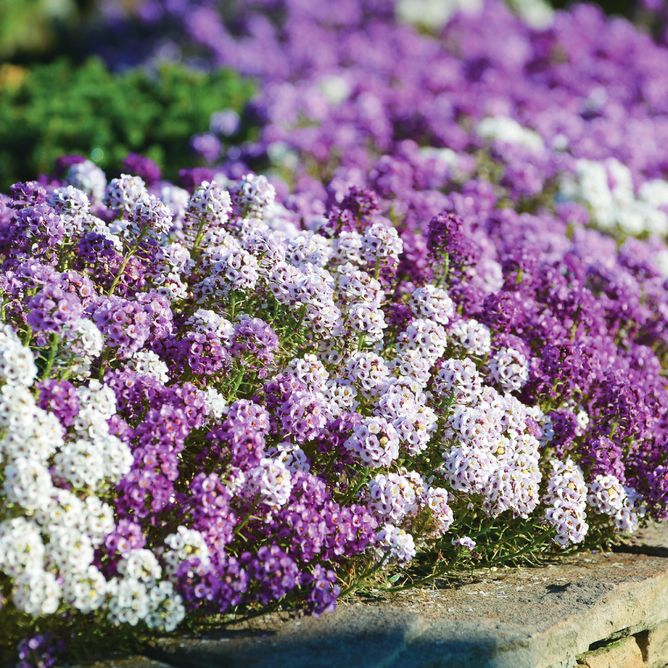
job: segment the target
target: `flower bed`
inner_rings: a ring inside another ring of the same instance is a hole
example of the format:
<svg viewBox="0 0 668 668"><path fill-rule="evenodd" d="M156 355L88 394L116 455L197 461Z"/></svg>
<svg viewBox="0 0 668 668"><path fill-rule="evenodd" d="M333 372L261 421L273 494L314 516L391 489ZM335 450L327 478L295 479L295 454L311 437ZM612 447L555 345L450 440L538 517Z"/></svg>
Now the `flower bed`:
<svg viewBox="0 0 668 668"><path fill-rule="evenodd" d="M305 66L289 33L275 46L288 54L289 72L259 72L262 137L217 168L182 171L182 188L160 179L153 163L134 155L115 179L82 158L64 158L55 178L15 184L0 201L2 328L0 332L0 623L11 643L38 632L19 646L24 665L57 649L58 638L68 635L75 655L82 640L111 631L113 642L236 614L295 606L319 615L370 580L383 589L430 582L473 564L533 563L565 549L604 545L668 512L668 392L666 387L668 182L661 140L667 135L665 51L626 23L606 20L590 7L558 14L551 29L530 28L497 2L487 2L479 14L455 16L440 33L416 31L385 11L341 19L318 53L335 59ZM396 46L394 55L374 63L361 34ZM304 35L325 35L317 14ZM265 158L267 176L246 173ZM493 26L505 39L479 37ZM216 116L213 127L227 127L228 116Z"/></svg>

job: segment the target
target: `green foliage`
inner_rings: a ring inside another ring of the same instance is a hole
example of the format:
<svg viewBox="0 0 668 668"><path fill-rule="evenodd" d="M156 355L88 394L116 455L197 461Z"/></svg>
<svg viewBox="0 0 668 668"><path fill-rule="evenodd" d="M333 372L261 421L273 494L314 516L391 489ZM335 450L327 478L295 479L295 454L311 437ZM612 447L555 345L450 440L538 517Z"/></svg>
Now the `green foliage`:
<svg viewBox="0 0 668 668"><path fill-rule="evenodd" d="M51 169L56 158L62 154L79 153L93 159L105 170L116 170L129 152L138 152L155 160L161 167L177 165L188 166L198 164L189 144L191 136L208 130L210 116L213 112L228 108L240 111L254 90L252 84L226 69L210 73L197 72L178 65L163 65L154 71L139 69L113 75L98 59L91 59L78 68L64 61L46 65L39 65L26 72L22 80L13 75L11 82L0 83L0 187L4 189L13 182L32 178ZM243 127L233 141L239 141L247 136L248 128ZM166 169L166 177L176 176Z"/></svg>

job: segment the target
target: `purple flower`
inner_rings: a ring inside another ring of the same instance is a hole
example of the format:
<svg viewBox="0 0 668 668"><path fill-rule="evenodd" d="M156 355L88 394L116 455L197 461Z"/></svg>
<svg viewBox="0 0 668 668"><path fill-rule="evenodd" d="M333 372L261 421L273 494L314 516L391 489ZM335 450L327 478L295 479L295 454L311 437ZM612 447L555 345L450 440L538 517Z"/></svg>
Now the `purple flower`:
<svg viewBox="0 0 668 668"><path fill-rule="evenodd" d="M117 350L120 357L128 357L142 348L150 336L151 322L148 314L141 304L119 297L112 296L99 299L93 307L92 316L93 320L105 337L106 343Z"/></svg>
<svg viewBox="0 0 668 668"><path fill-rule="evenodd" d="M257 465L264 455L265 445L265 437L268 433L270 428L270 418L265 408L254 402L242 399L235 402L230 406L228 413L221 426L210 431L208 437L213 453L224 459L228 459L233 465L245 470L249 469Z"/></svg>
<svg viewBox="0 0 668 668"><path fill-rule="evenodd" d="M205 161L209 163L215 162L221 154L222 146L220 141L213 133L206 133L193 136L191 140L191 145L194 151Z"/></svg>
<svg viewBox="0 0 668 668"><path fill-rule="evenodd" d="M278 349L279 343L278 338L271 326L259 318L247 318L240 320L235 326L230 352L233 357L243 358L245 364L257 371L264 377L267 373L267 367L273 363L275 353Z"/></svg>
<svg viewBox="0 0 668 668"><path fill-rule="evenodd" d="M277 545L273 545L260 547L255 555L247 552L242 555L241 561L248 573L251 585L252 597L264 605L279 600L299 585L299 571L295 562Z"/></svg>
<svg viewBox="0 0 668 668"><path fill-rule="evenodd" d="M50 411L56 415L64 427L71 427L79 411L80 404L78 395L74 386L66 380L58 381L50 379L39 383L39 395L38 404L42 409Z"/></svg>
<svg viewBox="0 0 668 668"><path fill-rule="evenodd" d="M129 153L123 163L123 170L128 173L136 175L142 178L147 185L150 186L156 183L160 180L161 174L159 166L151 159L135 153Z"/></svg>
<svg viewBox="0 0 668 668"><path fill-rule="evenodd" d="M307 585L311 587L310 591L307 598L308 605L313 615L318 616L335 610L337 599L340 593L340 588L337 583L336 575L334 571L326 569L319 565L315 565L312 573L305 577Z"/></svg>
<svg viewBox="0 0 668 668"><path fill-rule="evenodd" d="M427 236L428 247L432 254L438 257L447 255L454 267L460 268L474 263L476 259L476 248L464 232L462 219L454 213L448 212L442 212L432 218L429 223Z"/></svg>
<svg viewBox="0 0 668 668"><path fill-rule="evenodd" d="M180 359L195 376L211 376L229 368L229 355L223 347L219 338L212 332L188 332L185 338L178 343Z"/></svg>
<svg viewBox="0 0 668 668"><path fill-rule="evenodd" d="M45 634L40 634L21 640L18 645L18 659L17 668L51 668L56 666L65 650L64 641L49 633Z"/></svg>
<svg viewBox="0 0 668 668"><path fill-rule="evenodd" d="M59 333L64 325L78 319L82 314L82 306L81 301L76 295L63 289L60 283L49 283L34 297L27 304L28 311L27 320L29 325L36 331L44 332Z"/></svg>
<svg viewBox="0 0 668 668"><path fill-rule="evenodd" d="M232 541L234 528L237 522L237 518L231 508L232 495L216 474L208 474L200 473L193 480L190 485L191 496L189 501L192 507L193 526L203 533L210 549L222 555L226 545Z"/></svg>

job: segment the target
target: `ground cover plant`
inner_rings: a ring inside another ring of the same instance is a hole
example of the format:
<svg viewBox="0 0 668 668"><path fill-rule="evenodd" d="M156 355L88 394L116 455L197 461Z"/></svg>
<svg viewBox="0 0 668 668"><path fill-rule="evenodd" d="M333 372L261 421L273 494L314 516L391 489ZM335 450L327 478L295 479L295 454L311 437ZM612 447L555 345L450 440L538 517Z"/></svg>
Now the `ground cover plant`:
<svg viewBox="0 0 668 668"><path fill-rule="evenodd" d="M52 178L16 184L0 200L2 327L0 334L0 624L25 665L54 662L65 635L75 656L83 639L112 630L115 641L284 606L319 614L332 610L339 597L366 585L389 589L434 581L469 565L529 563L579 547L607 545L668 514L668 393L665 380L668 337L668 186L665 49L630 24L586 6L541 18L519 17L498 1L414 27L410 7L350 0L324 12L320 3L243 3L221 58L259 81L253 112L262 126L258 140L231 155L219 155L217 143L236 127L238 117L222 109L210 119L211 132L195 138L211 166L182 171L179 186L159 178L151 160L133 154L119 177L78 156L64 158Z"/></svg>
<svg viewBox="0 0 668 668"><path fill-rule="evenodd" d="M198 72L177 64L164 64L152 69L139 69L117 74L111 72L98 59L90 59L78 67L64 60L23 70L15 69L5 83L0 85L0 185L5 188L17 181L31 178L51 170L57 157L73 153L93 158L104 168L119 169L128 152L137 152L152 158L169 176L175 176L179 167L198 165L198 155L190 145L192 135L208 131L212 113L224 110L239 115L253 91L252 83L227 70L218 70L212 73ZM238 124L219 149L242 142L248 135L249 126Z"/></svg>

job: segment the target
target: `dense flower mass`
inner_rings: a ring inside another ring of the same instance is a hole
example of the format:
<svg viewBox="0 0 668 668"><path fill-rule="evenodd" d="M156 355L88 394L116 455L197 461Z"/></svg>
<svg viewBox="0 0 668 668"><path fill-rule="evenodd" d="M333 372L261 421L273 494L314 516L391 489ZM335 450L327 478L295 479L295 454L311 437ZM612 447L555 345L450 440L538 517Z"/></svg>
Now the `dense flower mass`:
<svg viewBox="0 0 668 668"><path fill-rule="evenodd" d="M648 518L668 518L668 358L668 163L659 146L667 135L665 51L626 22L606 20L590 7L518 18L498 1L481 2L451 16L415 9L425 2L349 0L335 5L283 1L274 3L285 24L258 16L256 3L245 3L247 39L216 32L214 2L190 2L189 31L225 62L258 75L263 83L256 110L265 124L259 141L226 154L222 166L184 172L182 188L162 180L141 155L128 157L125 173L110 179L91 162L75 159L54 179L15 184L0 200L0 501L0 614L34 633L20 645L21 660L56 651L58 620L87 616L98 624L170 632L186 618L298 603L316 615L333 609L340 592L356 588L361 577L432 564L437 553L448 567L478 559L516 560L513 536L532 536L522 554L539 555L632 532ZM221 110L211 129L223 137L238 120ZM265 158L266 175L247 171Z"/></svg>

